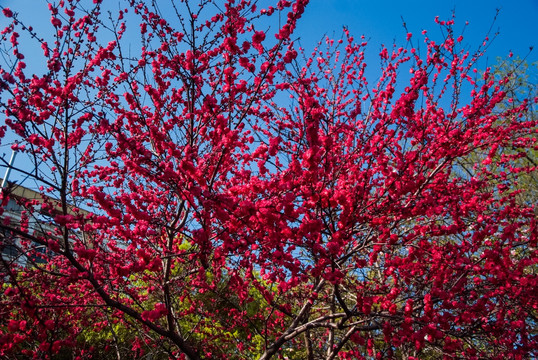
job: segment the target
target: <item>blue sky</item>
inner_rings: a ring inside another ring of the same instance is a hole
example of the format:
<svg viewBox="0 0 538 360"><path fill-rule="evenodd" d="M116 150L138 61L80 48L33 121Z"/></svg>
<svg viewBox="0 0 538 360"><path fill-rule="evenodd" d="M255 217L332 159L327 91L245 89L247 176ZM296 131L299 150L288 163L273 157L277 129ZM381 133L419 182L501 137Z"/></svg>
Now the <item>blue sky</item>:
<svg viewBox="0 0 538 360"><path fill-rule="evenodd" d="M440 39L439 27L434 23L435 16L449 20L454 9L456 16L456 29L461 30L466 21L470 22L464 33L465 44L474 49L479 45L491 27L498 7L500 12L492 28L492 35L498 30L499 34L487 52L488 64L492 64L498 56L504 57L511 51L522 58L528 54L530 46L536 46L528 58L531 62L538 61L538 0L487 1L483 0L456 0L436 1L408 0L404 1L346 0L311 0L299 25L297 35L301 36L303 46L308 48L320 39L324 34L338 36L341 32L342 26L346 25L354 36L365 35L369 42L369 51L378 50L381 44L391 45L395 40L397 44L404 45L406 33L402 25L402 16L416 39L421 36L421 30L426 29L432 38Z"/></svg>
<svg viewBox="0 0 538 360"><path fill-rule="evenodd" d="M465 44L474 49L480 44L492 25L497 9L501 9L493 28L492 34L499 31L499 35L488 50L488 64L492 64L498 56L504 57L511 51L522 58L529 53L529 47L535 45L536 49L528 56L530 62L538 61L538 0L450 0L440 1L408 0L404 1L390 0L381 1L373 0L311 0L300 23L296 35L300 36L302 45L309 49L325 35L338 37L341 33L342 27L346 25L354 36L365 35L369 42L370 51L378 50L381 44L390 45L395 41L400 45L404 45L406 33L402 25L402 17L417 40L422 30L427 29L430 36L440 35L439 28L434 22L435 15L445 19L450 18L454 9L456 14L456 29L461 30L466 21L470 22L464 33ZM19 10L25 19L34 19L40 22L48 22L49 16L45 6L35 7L37 2L45 4L46 0L0 0L0 5ZM273 1L260 0L259 8ZM105 0L111 4L117 0ZM167 3L169 1L157 0L157 2Z"/></svg>

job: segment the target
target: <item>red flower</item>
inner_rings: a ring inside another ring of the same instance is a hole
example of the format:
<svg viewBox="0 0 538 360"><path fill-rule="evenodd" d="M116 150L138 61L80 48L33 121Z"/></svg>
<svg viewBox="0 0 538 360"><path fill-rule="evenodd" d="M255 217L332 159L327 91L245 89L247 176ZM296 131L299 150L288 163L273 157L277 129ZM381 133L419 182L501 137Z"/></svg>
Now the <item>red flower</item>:
<svg viewBox="0 0 538 360"><path fill-rule="evenodd" d="M55 27L59 27L61 26L61 22L58 18L54 17L51 17L51 21L50 19L51 24Z"/></svg>
<svg viewBox="0 0 538 360"><path fill-rule="evenodd" d="M255 32L252 38L252 40L254 44L258 44L262 42L265 38L265 33L262 31L257 31L259 32Z"/></svg>
<svg viewBox="0 0 538 360"><path fill-rule="evenodd" d="M4 8L3 10L2 8L2 11L4 15L5 16L9 18L13 16L13 12L8 8Z"/></svg>

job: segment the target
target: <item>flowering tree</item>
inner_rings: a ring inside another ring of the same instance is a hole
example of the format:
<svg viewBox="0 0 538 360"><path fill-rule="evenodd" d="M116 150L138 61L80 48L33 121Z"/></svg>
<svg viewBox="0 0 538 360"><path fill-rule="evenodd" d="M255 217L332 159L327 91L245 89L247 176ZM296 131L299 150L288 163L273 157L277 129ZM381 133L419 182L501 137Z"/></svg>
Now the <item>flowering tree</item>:
<svg viewBox="0 0 538 360"><path fill-rule="evenodd" d="M538 96L538 63L530 64L518 57L514 58L509 57L508 59L499 60L497 65L493 68L494 75L500 79L507 78L509 82L506 85L506 96L504 101L496 106L501 111L519 106L522 100L526 98L532 99ZM515 189L521 188L526 190L519 192L518 201L533 203L538 202L538 171L532 171L518 174L517 181L511 182ZM538 152L534 149L527 149L515 160L515 164L519 167L532 166L538 166ZM538 103L530 103L524 112L519 116L524 116L530 119L537 119ZM496 155L501 157L503 153L512 154L512 148L505 148L503 152ZM535 214L538 210L535 208ZM502 117L499 121L503 121Z"/></svg>
<svg viewBox="0 0 538 360"><path fill-rule="evenodd" d="M49 6L53 33L50 39L20 20L15 10L2 9L11 23L2 31L1 101L6 123L1 128L2 144L10 144L20 160L12 167L35 185L36 196L17 196L15 183L2 188L3 224L2 250L16 248L18 255L1 259L0 355L5 356L52 357L64 354L81 358L103 353L132 359L149 353L158 358L203 359L334 359L440 357L526 358L537 346L537 228L533 205L515 200L522 189L513 186L520 175L537 170L514 160L536 147L536 120L521 116L528 103L498 111L509 77L498 79L487 71L480 77L473 67L481 53L470 54L460 47L461 38L453 33L453 21L437 21L447 35L438 42L424 34L425 49L386 47L379 54L383 66L375 84L365 78L364 45L345 31L340 41L328 39L309 56L294 45L292 33L308 1L281 1L269 7L249 0L154 3L128 0L115 13L99 1L63 0ZM14 201L21 209L17 222L7 215ZM471 153L486 154L470 166Z"/></svg>

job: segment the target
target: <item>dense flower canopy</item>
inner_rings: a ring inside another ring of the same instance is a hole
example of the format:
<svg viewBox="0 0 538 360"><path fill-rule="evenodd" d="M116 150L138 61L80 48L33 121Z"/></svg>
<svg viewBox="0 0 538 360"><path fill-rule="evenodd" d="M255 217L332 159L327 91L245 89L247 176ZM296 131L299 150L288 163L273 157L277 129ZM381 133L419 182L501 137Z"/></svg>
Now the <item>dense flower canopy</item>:
<svg viewBox="0 0 538 360"><path fill-rule="evenodd" d="M20 185L9 183L2 189L0 328L0 356L10 358L97 357L207 359L527 358L537 348L536 327L538 306L536 208L517 181L537 169L531 158L536 150L537 120L526 115L536 100L507 99L510 76L497 77L491 70L477 71L474 67L486 44L475 54L468 52L453 29L454 21L435 20L446 36L439 41L422 34L423 48L393 47L380 50L381 68L378 78L366 80L365 42L344 31L341 39L327 39L309 54L294 43L294 29L309 1L216 1L121 1L119 10L101 1L65 0L49 4L51 34L42 34L19 20L16 9L2 9L10 24L2 31L1 100L5 123L0 129L1 145L9 145L21 160L13 166L1 160L33 185L32 196L21 195Z"/></svg>

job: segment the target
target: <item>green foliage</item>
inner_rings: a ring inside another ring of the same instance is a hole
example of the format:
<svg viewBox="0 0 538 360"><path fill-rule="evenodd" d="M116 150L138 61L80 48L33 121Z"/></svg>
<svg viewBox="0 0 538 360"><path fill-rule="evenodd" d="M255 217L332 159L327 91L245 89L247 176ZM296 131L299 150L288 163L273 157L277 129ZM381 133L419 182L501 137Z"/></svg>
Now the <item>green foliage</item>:
<svg viewBox="0 0 538 360"><path fill-rule="evenodd" d="M515 140L509 146L496 149L496 153L491 157L491 149L476 149L464 159L459 161L460 176L474 176L486 169L487 176L496 177L497 181L492 182L491 186L508 186L506 192L517 192L517 199L520 204L533 205L538 203L538 95L538 63L529 64L524 60L517 57L504 59L499 58L497 64L482 74L486 82L490 80L503 83L504 99L495 106L494 113L498 114L498 120L493 126L501 128L512 120L505 116L517 116L522 121L534 121L534 126L526 137ZM515 115L508 115L512 109ZM492 189L482 189L486 192ZM480 169L479 164L485 166ZM513 175L517 173L517 180ZM526 145L523 141L527 141Z"/></svg>
<svg viewBox="0 0 538 360"><path fill-rule="evenodd" d="M522 120L527 120L538 121L538 62L530 64L519 58L500 61L494 68L493 75L497 78L507 78L506 89L506 99L498 105L498 110L503 111L509 109L514 109L527 99L528 103L526 110L521 114ZM528 204L534 204L538 203L538 167L538 128L535 124L534 133L528 137L536 144L533 150L522 151L515 143L511 149L504 149L503 155L518 157L514 161L514 167L523 168L530 165L535 167L534 171L525 173L519 177L515 190L521 190L519 200Z"/></svg>

